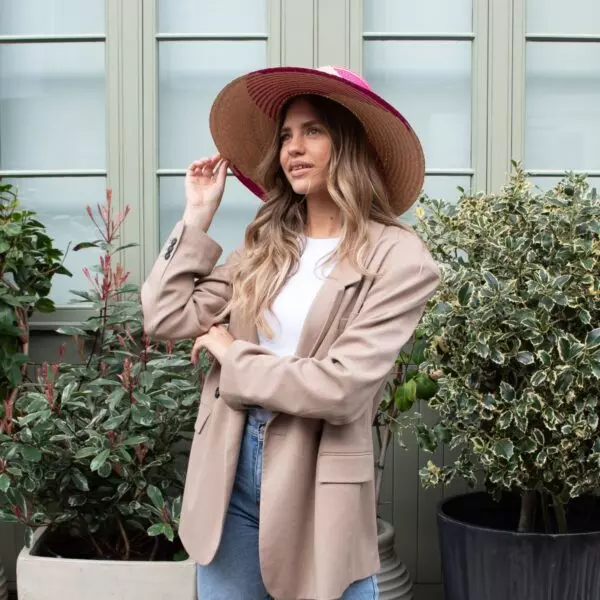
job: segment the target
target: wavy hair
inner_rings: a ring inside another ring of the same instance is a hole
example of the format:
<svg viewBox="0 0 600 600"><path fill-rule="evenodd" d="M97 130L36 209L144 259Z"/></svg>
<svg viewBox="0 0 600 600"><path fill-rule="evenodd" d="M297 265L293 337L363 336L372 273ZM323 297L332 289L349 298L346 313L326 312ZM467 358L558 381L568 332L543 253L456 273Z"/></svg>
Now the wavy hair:
<svg viewBox="0 0 600 600"><path fill-rule="evenodd" d="M386 225L401 226L391 208L386 188L377 165L377 159L369 144L362 124L347 108L325 97L313 95L291 97L281 110L275 135L259 168L260 180L264 182L266 193L265 201L246 230L244 247L239 259L232 267L232 298L219 317L238 310L244 318L255 323L259 332L266 337L272 337L273 332L264 316L288 278L296 272L303 249L307 210L305 198L294 192L286 177L280 164L280 132L290 105L298 99L304 99L310 104L332 140L332 154L330 159L327 186L328 193L340 211L341 221L340 245L325 263L337 262L346 259L363 274L370 275L364 264L369 246L367 221L372 220Z"/></svg>

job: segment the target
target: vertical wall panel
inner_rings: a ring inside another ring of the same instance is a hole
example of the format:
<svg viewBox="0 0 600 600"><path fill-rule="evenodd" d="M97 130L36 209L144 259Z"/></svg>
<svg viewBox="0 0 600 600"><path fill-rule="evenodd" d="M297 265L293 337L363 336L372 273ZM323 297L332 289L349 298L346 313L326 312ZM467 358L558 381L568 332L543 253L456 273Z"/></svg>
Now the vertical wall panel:
<svg viewBox="0 0 600 600"><path fill-rule="evenodd" d="M315 3L311 0L305 0L301 2L297 0L282 0L281 15L281 45L282 65L291 66L311 67L315 65L314 45L314 29Z"/></svg>
<svg viewBox="0 0 600 600"><path fill-rule="evenodd" d="M315 23L315 50L316 66L331 65L348 66L350 49L349 25L350 21L349 0L317 0L317 17Z"/></svg>
<svg viewBox="0 0 600 600"><path fill-rule="evenodd" d="M512 150L511 134L512 130L512 78L513 56L512 34L513 12L513 0L503 2L489 2L489 59L488 95L489 99L487 116L488 124L488 178L487 185L489 191L498 192L506 181L506 175L511 169L510 165Z"/></svg>
<svg viewBox="0 0 600 600"><path fill-rule="evenodd" d="M418 477L419 455L418 448L411 434L407 432L403 437L406 448L401 448L395 439L394 443L393 486L394 492L393 523L396 531L395 548L398 556L407 567L414 580L417 576L418 519L419 505L419 484Z"/></svg>
<svg viewBox="0 0 600 600"><path fill-rule="evenodd" d="M117 204L122 211L125 205L130 205L132 210L122 229L122 244L138 242L139 246L127 249L123 254L122 260L130 273L130 282L139 284L143 279L143 258L145 218L149 211L144 209L146 198L142 173L143 146L144 134L143 91L142 0L130 0L126 2L116 2L112 0L109 6L112 12L113 30L119 34L111 50L114 56L111 66L114 73L119 75L110 98L115 114L111 122L112 138L116 139L120 152L114 152L110 175L111 181L117 180L120 184L116 194Z"/></svg>

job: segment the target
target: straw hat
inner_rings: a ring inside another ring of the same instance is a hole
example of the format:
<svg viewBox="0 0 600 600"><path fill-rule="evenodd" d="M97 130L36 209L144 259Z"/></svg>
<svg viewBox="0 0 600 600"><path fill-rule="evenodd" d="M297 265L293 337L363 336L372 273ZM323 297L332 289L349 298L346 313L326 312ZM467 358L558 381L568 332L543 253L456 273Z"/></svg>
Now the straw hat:
<svg viewBox="0 0 600 600"><path fill-rule="evenodd" d="M417 199L422 188L425 171L423 150L416 134L405 118L385 100L372 91L371 87L356 73L342 67L324 67L317 69L290 67L278 67L254 71L235 79L223 88L214 101L210 114L210 129L219 153L230 161L231 169L245 186L262 198L264 189L257 173L257 168L274 136L279 112L289 98L305 94L315 94L324 96L343 105L359 119L378 158L380 167L395 213L399 215L405 212Z"/></svg>

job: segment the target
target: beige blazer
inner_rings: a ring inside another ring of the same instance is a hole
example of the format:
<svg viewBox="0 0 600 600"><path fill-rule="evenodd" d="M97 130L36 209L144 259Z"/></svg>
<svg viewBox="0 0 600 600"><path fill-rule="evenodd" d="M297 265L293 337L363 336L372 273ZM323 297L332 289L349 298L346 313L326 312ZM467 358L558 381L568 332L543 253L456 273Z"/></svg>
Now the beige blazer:
<svg viewBox="0 0 600 600"><path fill-rule="evenodd" d="M409 339L439 281L439 271L421 240L411 231L370 222L371 247L367 266L380 274L375 280L365 278L346 261L339 262L320 290L305 321L296 355L281 358L258 346L256 328L232 313L229 330L236 339L221 365L215 363L203 387L187 474L179 534L190 556L202 565L210 563L218 548L232 488L248 405L260 405L276 413L265 429L259 537L261 573L268 592L279 600L331 600L339 598L352 582L376 573L379 568L374 483L372 422L385 381L400 349ZM230 269L235 253L224 265L214 268L223 250L206 233L189 228L178 222L141 290L146 333L162 339L193 338L207 331L231 294Z"/></svg>

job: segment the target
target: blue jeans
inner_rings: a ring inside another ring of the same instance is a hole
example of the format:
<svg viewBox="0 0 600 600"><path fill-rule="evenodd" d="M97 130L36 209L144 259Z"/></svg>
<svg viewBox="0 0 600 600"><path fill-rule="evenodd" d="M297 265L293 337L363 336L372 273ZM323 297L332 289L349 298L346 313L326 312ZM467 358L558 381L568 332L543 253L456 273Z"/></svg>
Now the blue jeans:
<svg viewBox="0 0 600 600"><path fill-rule="evenodd" d="M262 461L264 437L264 424L249 415L244 433L232 495L224 525L223 535L220 546L213 561L207 566L198 565L197 570L198 600L271 600L262 580L259 562L259 528L260 492L262 472ZM375 577L370 577L353 583L344 593L340 600L377 600L379 596Z"/></svg>

